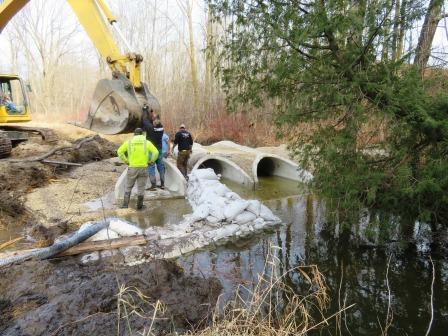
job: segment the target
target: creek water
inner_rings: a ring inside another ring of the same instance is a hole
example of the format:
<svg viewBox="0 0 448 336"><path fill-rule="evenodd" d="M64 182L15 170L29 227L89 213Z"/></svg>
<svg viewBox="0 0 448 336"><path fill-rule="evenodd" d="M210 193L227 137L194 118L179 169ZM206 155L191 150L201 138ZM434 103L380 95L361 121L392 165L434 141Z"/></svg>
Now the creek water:
<svg viewBox="0 0 448 336"><path fill-rule="evenodd" d="M385 248L354 248L339 244L330 237L326 237L321 231L324 221L322 206L293 181L274 177L267 177L260 180L259 187L255 190L246 190L231 182L223 180L232 190L247 198L256 198L264 201L285 224L274 232L265 234L240 242L221 247L216 250L200 252L178 260L187 273L206 277L213 276L219 278L224 288L222 302L232 298L239 283L249 287L258 281L258 274L262 272L271 246L279 246L275 251L280 270L287 270L302 265L316 264L325 278L331 302L324 316L329 316L345 305L356 304L353 308L347 310L343 317L341 335L381 335L385 324L389 301L392 323L388 330L388 335L425 335L431 316L431 294L432 266L428 254L422 254L412 248L403 249L392 245ZM448 264L446 260L433 256L436 277L433 288L433 298L434 316L430 335L448 335ZM299 292L308 286L298 271L290 273L284 280ZM333 319L328 326L317 333L324 335L337 335L336 326Z"/></svg>
<svg viewBox="0 0 448 336"><path fill-rule="evenodd" d="M336 240L323 234L322 228L325 221L321 204L295 182L277 177L261 177L257 190L248 190L230 181L222 180L227 186L244 198L261 200L285 223L274 232L266 233L210 251L202 251L179 259L178 263L184 268L186 273L207 277L213 276L218 278L223 286L222 303L232 298L239 284L249 287L258 281L258 276L263 270L271 246L278 246L275 253L280 271L292 269L298 266L316 264L323 275L329 291L330 303L324 315L329 317L342 306L356 304L343 315L341 335L382 335L389 303L393 318L388 335L425 335L431 316L431 283L433 276L429 254L420 252L413 247L403 248L397 244L379 248L356 248L338 244ZM145 211L130 213L126 218L144 228L179 222L185 214L191 213L191 208L185 199L149 201ZM434 318L430 334L434 336L446 336L448 332L448 264L446 256L442 258L433 255L435 274L433 293ZM304 290L307 285L300 273L294 271L284 280L298 292ZM21 228L10 227L0 231L0 243L17 236ZM338 335L333 319L330 325L317 332L323 335Z"/></svg>

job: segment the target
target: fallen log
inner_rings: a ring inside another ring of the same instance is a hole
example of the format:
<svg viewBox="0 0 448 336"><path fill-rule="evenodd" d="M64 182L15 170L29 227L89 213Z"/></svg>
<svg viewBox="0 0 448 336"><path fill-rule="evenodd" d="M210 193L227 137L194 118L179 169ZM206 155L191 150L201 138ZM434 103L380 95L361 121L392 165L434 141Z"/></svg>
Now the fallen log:
<svg viewBox="0 0 448 336"><path fill-rule="evenodd" d="M40 161L43 163L54 164L59 165L76 166L82 166L82 164L70 162L64 161L49 160L45 159Z"/></svg>
<svg viewBox="0 0 448 336"><path fill-rule="evenodd" d="M8 159L8 161L13 163L26 162L30 162L41 161L51 156L57 152L60 151L75 150L80 149L82 145L93 140L97 136L95 135L83 139L78 143L75 145L71 145L67 146L65 145L54 148L48 152L42 155L35 157L28 158L22 159Z"/></svg>
<svg viewBox="0 0 448 336"><path fill-rule="evenodd" d="M56 242L51 246L43 248L33 250L28 253L23 254L14 256L0 260L0 267L9 265L13 263L20 262L28 260L32 258L42 259L46 259L58 254L76 245L92 236L101 230L109 226L110 218L106 218L105 220L99 221L94 223L80 232L78 231L72 236L64 240Z"/></svg>
<svg viewBox="0 0 448 336"><path fill-rule="evenodd" d="M148 242L147 241L144 235L137 235L139 236L123 237L114 239L98 241L86 242L82 242L77 245L70 248L62 252L51 257L59 257L76 255L88 252L92 252L97 251L114 249L122 247L144 245ZM36 249L29 249L25 250L11 251L0 253L0 260L7 258L22 256L29 253L38 250Z"/></svg>

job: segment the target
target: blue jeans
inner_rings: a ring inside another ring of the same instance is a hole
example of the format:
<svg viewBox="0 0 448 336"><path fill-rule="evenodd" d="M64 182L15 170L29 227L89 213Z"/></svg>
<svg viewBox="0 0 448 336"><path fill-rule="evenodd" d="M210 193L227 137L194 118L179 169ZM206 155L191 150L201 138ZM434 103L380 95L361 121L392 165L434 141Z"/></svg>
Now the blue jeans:
<svg viewBox="0 0 448 336"><path fill-rule="evenodd" d="M163 187L164 183L164 179L165 169L162 155L160 155L157 159L155 163L155 164L149 166L148 168L148 172L150 179L152 185L155 186L156 184L156 166L159 173L161 184Z"/></svg>

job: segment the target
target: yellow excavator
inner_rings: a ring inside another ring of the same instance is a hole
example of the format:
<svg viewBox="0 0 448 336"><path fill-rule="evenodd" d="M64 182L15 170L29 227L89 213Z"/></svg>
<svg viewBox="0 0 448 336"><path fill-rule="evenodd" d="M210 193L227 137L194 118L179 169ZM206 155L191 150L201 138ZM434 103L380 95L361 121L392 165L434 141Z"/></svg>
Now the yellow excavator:
<svg viewBox="0 0 448 336"><path fill-rule="evenodd" d="M92 130L102 134L116 134L132 132L135 128L141 126L142 108L147 108L159 114L160 106L157 100L150 92L147 84L141 82L140 73L140 67L143 57L132 51L129 45L117 26L117 22L104 0L66 0L101 56L107 63L112 73L111 79L102 79L97 84L88 113L87 120L82 123L74 123L78 126ZM8 132L0 131L0 156L6 156L11 140L14 140L14 132L24 130L35 131L41 134L43 138L52 138L49 130L29 127L9 127L3 124L10 123L23 122L31 120L29 102L26 91L26 87L19 76L11 74L0 74L0 129L10 128ZM0 34L7 24L30 0L6 0L0 3ZM113 34L112 28L127 48L127 53L122 53Z"/></svg>

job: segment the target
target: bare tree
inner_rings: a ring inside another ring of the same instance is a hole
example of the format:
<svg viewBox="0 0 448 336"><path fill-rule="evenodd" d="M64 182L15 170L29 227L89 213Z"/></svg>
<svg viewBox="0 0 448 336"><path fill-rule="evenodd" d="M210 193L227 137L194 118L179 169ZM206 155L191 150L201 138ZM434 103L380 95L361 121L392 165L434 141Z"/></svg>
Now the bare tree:
<svg viewBox="0 0 448 336"><path fill-rule="evenodd" d="M414 64L417 65L421 75L423 75L431 53L431 48L435 33L439 22L445 15L441 15L443 0L431 0L426 13L424 23L420 34L415 56L414 60Z"/></svg>
<svg viewBox="0 0 448 336"><path fill-rule="evenodd" d="M192 86L192 92L195 110L199 110L199 89L198 68L196 56L196 52L195 39L193 29L193 12L194 0L178 0L179 7L182 11L187 19L188 33L189 33L188 40L188 53L190 61L191 80Z"/></svg>

